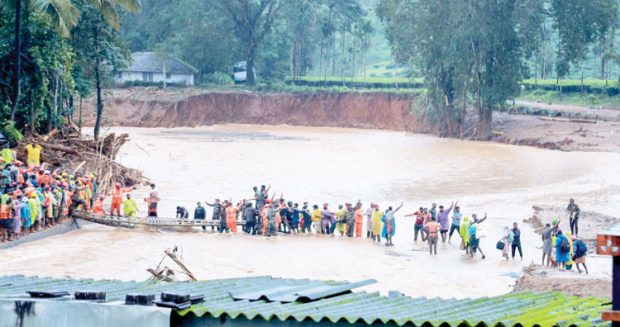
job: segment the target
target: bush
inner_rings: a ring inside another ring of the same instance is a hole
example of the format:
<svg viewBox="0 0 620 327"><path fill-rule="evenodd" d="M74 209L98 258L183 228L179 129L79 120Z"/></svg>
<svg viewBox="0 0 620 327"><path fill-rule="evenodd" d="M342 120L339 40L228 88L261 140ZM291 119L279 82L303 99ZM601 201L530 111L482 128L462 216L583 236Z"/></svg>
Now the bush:
<svg viewBox="0 0 620 327"><path fill-rule="evenodd" d="M16 142L22 140L23 136L23 135L15 126L15 122L13 121L6 121L2 126L2 131L5 136L9 141L13 141Z"/></svg>
<svg viewBox="0 0 620 327"><path fill-rule="evenodd" d="M233 79L228 75L224 73L220 72L214 72L216 73L209 74L205 74L202 78L202 83L205 84L209 84L224 85L233 84Z"/></svg>

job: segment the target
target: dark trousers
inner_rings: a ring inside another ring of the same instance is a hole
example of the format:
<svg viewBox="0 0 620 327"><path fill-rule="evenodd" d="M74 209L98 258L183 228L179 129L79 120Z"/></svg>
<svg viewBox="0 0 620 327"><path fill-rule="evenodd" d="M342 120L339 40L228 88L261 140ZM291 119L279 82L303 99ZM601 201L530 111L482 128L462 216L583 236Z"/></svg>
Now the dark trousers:
<svg viewBox="0 0 620 327"><path fill-rule="evenodd" d="M255 235L256 231L255 226L256 226L256 222L254 221L247 221L244 227L244 228L246 232L247 233L251 235Z"/></svg>
<svg viewBox="0 0 620 327"><path fill-rule="evenodd" d="M460 226L458 225L452 224L449 232L449 236L450 238L453 234L455 230L456 231L458 235L460 231Z"/></svg>
<svg viewBox="0 0 620 327"><path fill-rule="evenodd" d="M81 199L77 199L73 200L70 207L69 206L68 216L71 217L74 210L77 209L78 206L82 205L83 210L86 210L83 208L86 208L86 202Z"/></svg>
<svg viewBox="0 0 620 327"><path fill-rule="evenodd" d="M577 235L578 233L578 220L580 219L576 218L578 219L572 219L568 222L570 222L570 227L572 235Z"/></svg>
<svg viewBox="0 0 620 327"><path fill-rule="evenodd" d="M511 246L512 248L512 258L516 257L515 256L515 250L518 249L519 254L521 258L523 257L522 252L522 248L520 243L516 244L514 243L513 242Z"/></svg>
<svg viewBox="0 0 620 327"><path fill-rule="evenodd" d="M347 236L349 237L353 237L355 230L355 221L352 221L347 223Z"/></svg>

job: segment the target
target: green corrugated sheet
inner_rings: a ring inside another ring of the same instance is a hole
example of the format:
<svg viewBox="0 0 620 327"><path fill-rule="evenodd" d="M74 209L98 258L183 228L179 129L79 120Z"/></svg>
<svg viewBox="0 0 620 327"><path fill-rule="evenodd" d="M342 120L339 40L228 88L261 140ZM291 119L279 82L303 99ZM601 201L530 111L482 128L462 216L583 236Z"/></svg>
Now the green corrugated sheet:
<svg viewBox="0 0 620 327"><path fill-rule="evenodd" d="M344 282L299 280L258 277L175 283L125 282L110 280L88 280L58 279L16 276L0 277L0 298L13 298L24 296L27 290L65 290L71 292L84 289L107 291L107 301L123 301L126 293L144 293L157 294L161 292L201 294L206 296L206 301L179 312L181 316L192 314L198 317L219 317L224 315L233 319L240 317L251 320L282 321L347 322L351 323L362 322L367 324L380 323L394 323L398 325L445 325L456 326L462 324L472 326L480 325L565 326L609 326L600 319L600 311L610 307L605 299L575 297L553 292L543 293L516 293L495 297L463 300L415 298L405 296L385 297L377 293L355 292L304 303L296 302L288 303L240 300L236 301L230 296L230 292L257 292L287 285L297 290L307 285L309 289L323 284L327 287L345 284Z"/></svg>

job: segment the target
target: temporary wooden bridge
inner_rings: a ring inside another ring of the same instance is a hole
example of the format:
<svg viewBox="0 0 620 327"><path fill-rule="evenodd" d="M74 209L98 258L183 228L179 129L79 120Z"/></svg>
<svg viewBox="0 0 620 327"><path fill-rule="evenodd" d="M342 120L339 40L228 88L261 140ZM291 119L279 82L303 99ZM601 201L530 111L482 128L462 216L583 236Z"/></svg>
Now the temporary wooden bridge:
<svg viewBox="0 0 620 327"><path fill-rule="evenodd" d="M186 219L155 217L136 217L136 218L112 216L106 215L102 216L98 215L93 215L92 213L80 211L74 211L71 218L78 219L94 223L113 227L122 228L134 229L142 227L146 227L167 229L190 230L193 228L211 227L216 230L220 225L220 220L202 220ZM244 222L237 221L237 225L240 226L244 225Z"/></svg>

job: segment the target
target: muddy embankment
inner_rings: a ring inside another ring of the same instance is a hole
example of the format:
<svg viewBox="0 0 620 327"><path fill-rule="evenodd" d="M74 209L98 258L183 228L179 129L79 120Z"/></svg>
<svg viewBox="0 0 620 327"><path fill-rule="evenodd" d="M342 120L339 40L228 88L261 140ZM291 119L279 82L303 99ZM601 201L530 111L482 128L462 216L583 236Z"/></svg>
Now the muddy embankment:
<svg viewBox="0 0 620 327"><path fill-rule="evenodd" d="M152 127L178 127L238 123L279 125L283 124L307 126L319 126L365 128L404 131L417 131L416 118L412 115L412 97L407 95L387 94L325 93L301 94L233 92L198 92L191 90L183 90L166 92L158 90L137 90L115 90L106 99L104 124L115 126ZM89 100L85 106L84 117L86 125L94 125L94 101Z"/></svg>
<svg viewBox="0 0 620 327"><path fill-rule="evenodd" d="M239 91L210 91L195 89L162 90L146 88L110 90L105 97L104 125L142 127L180 127L234 123L278 125L283 124L309 126L344 127L378 129L424 133L432 133L435 129L432 125L421 121L413 113L418 111L414 97L406 94L374 93L334 93L330 92L308 93L258 93ZM494 114L492 141L496 142L568 151L599 151L620 152L620 124L616 121L532 116L499 112ZM95 101L91 98L84 103L84 124L95 125ZM467 121L475 122L475 115L472 110ZM596 109L582 108L587 111Z"/></svg>

